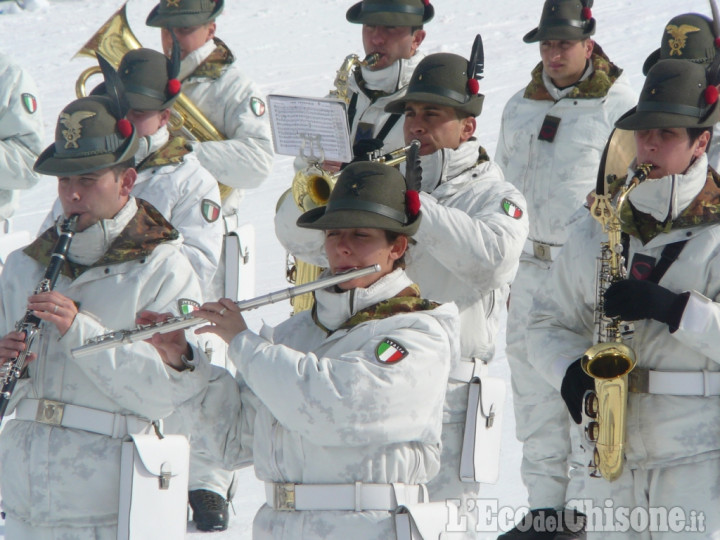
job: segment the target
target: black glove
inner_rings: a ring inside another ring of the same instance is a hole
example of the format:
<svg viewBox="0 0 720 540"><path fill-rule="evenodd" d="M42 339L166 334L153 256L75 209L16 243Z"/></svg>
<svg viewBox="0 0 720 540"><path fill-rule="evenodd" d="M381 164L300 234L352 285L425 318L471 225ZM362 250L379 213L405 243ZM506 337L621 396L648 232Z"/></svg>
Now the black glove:
<svg viewBox="0 0 720 540"><path fill-rule="evenodd" d="M605 303L604 310L606 315L610 317L617 317L625 321L634 321L644 319L651 319L668 324L671 332L677 330L690 293L675 293L653 282L642 280L621 280L611 285L604 294Z"/></svg>
<svg viewBox="0 0 720 540"><path fill-rule="evenodd" d="M586 391L595 389L594 379L587 374L582 370L580 358L569 366L563 379L561 387L561 395L566 404L571 415L576 424L580 424L582 420L582 411L584 398Z"/></svg>
<svg viewBox="0 0 720 540"><path fill-rule="evenodd" d="M527 513L521 521L511 530L499 536L497 540L585 540L587 535L585 530L587 518L583 513L571 509L557 510L550 508L534 509Z"/></svg>
<svg viewBox="0 0 720 540"><path fill-rule="evenodd" d="M363 139L356 142L353 146L353 153L354 157L353 162L362 161L369 161L369 153L379 150L383 147L384 143L381 139L372 139Z"/></svg>

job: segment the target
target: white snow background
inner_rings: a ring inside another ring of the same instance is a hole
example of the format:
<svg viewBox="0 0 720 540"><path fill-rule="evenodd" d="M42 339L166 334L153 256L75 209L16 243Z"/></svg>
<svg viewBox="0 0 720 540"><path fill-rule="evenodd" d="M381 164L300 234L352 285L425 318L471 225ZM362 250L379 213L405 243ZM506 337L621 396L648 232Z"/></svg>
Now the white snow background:
<svg viewBox="0 0 720 540"><path fill-rule="evenodd" d="M346 22L345 13L354 0L227 0L224 12L218 20L217 35L229 45L242 69L259 85L263 95L274 93L319 97L331 90L335 73L346 55L353 53L363 56L360 26ZM468 57L475 34L482 34L485 51L485 77L481 82L481 92L486 96L476 135L493 156L503 107L512 94L528 83L530 70L539 62L538 45L523 43L522 36L537 25L542 8L543 0L432 0L437 14L426 26L427 36L420 49L426 53L451 52ZM38 98L45 124L45 144L51 144L58 113L74 98L75 80L83 69L95 64L94 59L73 56L99 28L122 4L122 0L26 0L26 10L6 9L14 2L0 1L0 48L31 72L39 87ZM673 16L685 12L711 13L708 0L598 0L592 8L598 25L595 38L613 62L624 69L638 94L643 84L642 64L648 54L658 47L664 24ZM277 156L271 175L260 188L247 192L240 211L256 227L256 296L284 288L285 252L274 236L273 215L278 196L290 186L293 175L292 157ZM483 485L480 496L499 508L510 508L522 517L527 499L519 474L521 447L515 439L511 392L502 331L491 371L508 381L508 395L503 422L503 446L501 474L497 485ZM262 486L250 467L240 472L240 482L228 531L221 533L200 533L189 523L187 538L250 539L253 514L265 499ZM56 180L49 177L21 196L21 207L14 219L14 228L26 229L34 235L56 196ZM129 0L127 11L131 29L145 47L160 49L159 29L145 27L145 19L157 0ZM247 313L250 327L258 329L262 319L271 325L281 322L291 312L287 301ZM498 532L494 529L478 538L495 538ZM89 89L101 81L91 78ZM0 519L0 539L5 528Z"/></svg>

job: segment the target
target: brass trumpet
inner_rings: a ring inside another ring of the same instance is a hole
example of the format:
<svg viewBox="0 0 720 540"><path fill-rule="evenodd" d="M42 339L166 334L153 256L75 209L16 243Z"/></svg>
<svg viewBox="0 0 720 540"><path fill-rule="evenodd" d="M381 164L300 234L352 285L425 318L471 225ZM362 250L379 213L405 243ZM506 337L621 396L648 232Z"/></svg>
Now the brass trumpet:
<svg viewBox="0 0 720 540"><path fill-rule="evenodd" d="M627 332L627 325L620 320L607 317L604 312L604 294L611 284L626 277L622 249L620 213L626 198L635 187L644 181L652 168L652 164L641 164L637 168L629 185L622 188L614 207L611 202L612 195L608 193L607 183L603 195L597 194L590 213L602 226L609 240L602 243L600 256L598 260L595 319L597 344L587 350L581 360L581 368L595 380L595 391L587 393L584 404L584 414L592 420L585 427L586 437L595 444L591 465L591 476L600 475L608 481L613 481L621 475L623 466L628 392L628 375L636 364L636 353L622 341Z"/></svg>
<svg viewBox="0 0 720 540"><path fill-rule="evenodd" d="M108 60L113 67L117 68L122 58L128 51L143 47L130 28L127 18L126 3L121 8L115 12L73 57L86 56L95 57L99 53ZM173 105L171 118L169 124L169 131L176 136L181 136L189 140L202 142L226 140L226 138L188 98L181 93ZM85 97L87 80L92 76L100 72L98 65L85 69L78 78L75 88L77 97ZM222 201L231 193L232 188L223 184L219 183L221 197Z"/></svg>

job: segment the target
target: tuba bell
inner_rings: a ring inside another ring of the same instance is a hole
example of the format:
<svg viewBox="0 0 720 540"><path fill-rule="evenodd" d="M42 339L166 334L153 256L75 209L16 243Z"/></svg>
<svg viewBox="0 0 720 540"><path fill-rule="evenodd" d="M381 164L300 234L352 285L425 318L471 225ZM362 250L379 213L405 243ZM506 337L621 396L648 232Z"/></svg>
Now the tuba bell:
<svg viewBox="0 0 720 540"><path fill-rule="evenodd" d="M125 2L100 28L73 57L87 56L95 58L98 52L114 67L118 67L123 57L128 51L143 47L130 28L128 23ZM173 104L171 117L168 128L171 134L175 136L181 136L189 140L202 142L226 140L226 138L188 98L182 92ZM85 97L87 80L101 71L97 65L84 70L78 78L75 88L77 97ZM233 191L231 187L218 183L222 201Z"/></svg>

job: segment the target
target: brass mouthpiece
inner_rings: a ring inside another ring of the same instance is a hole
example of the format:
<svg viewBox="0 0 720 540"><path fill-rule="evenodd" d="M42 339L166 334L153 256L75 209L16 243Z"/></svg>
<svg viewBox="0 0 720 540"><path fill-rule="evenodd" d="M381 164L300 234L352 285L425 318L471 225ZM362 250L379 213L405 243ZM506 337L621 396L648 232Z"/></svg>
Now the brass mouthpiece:
<svg viewBox="0 0 720 540"><path fill-rule="evenodd" d="M637 179L638 182L642 182L647 179L647 177L650 172L655 166L650 163L643 163L638 165L635 171L634 170L633 180Z"/></svg>
<svg viewBox="0 0 720 540"><path fill-rule="evenodd" d="M378 53L373 53L368 55L367 55L365 59L360 63L361 66L366 67L372 67L378 62L380 58L380 54Z"/></svg>

